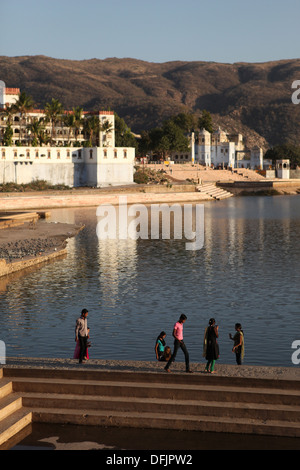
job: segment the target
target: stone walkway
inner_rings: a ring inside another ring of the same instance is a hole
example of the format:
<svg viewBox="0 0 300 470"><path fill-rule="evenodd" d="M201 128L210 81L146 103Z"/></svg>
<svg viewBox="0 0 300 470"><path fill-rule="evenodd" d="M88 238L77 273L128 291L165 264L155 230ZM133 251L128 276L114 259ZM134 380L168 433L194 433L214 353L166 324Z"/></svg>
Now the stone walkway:
<svg viewBox="0 0 300 470"><path fill-rule="evenodd" d="M6 366L11 367L49 368L60 369L66 368L107 370L124 371L149 372L155 372L165 374L164 369L164 363L155 361L135 361L94 359L90 360L84 364L79 365L77 361L73 359L63 358L23 358L9 357L6 362ZM270 379L291 380L300 380L300 368L295 366L287 367L275 367L246 365L238 366L234 364L228 364L216 363L216 374L220 376ZM183 362L177 362L173 364L171 369L172 373L184 373L185 367ZM199 374L203 373L205 366L205 362L191 364L191 367L195 374Z"/></svg>

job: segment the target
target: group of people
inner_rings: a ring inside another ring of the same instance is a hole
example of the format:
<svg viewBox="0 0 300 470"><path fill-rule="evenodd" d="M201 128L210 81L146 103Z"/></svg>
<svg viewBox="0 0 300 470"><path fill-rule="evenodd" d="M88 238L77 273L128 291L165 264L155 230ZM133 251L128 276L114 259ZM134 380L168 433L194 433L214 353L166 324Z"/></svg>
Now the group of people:
<svg viewBox="0 0 300 470"><path fill-rule="evenodd" d="M187 319L186 314L181 314L179 319L174 325L172 334L174 338L174 348L172 353L170 347L166 345L165 341L166 335L165 331L162 331L157 338L155 345L155 352L157 360L166 362L165 371L170 373L170 367L176 357L179 348L183 351L185 359L186 372L191 373L188 350L183 340L183 326ZM219 346L217 340L219 336L218 327L214 318L210 318L208 326L205 329L203 345L203 356L207 360L205 372L210 373L215 373L215 365L216 361L219 357ZM75 336L76 345L74 353L74 358L79 360L79 363L82 363L89 359L88 348L90 346L89 339L89 329L87 325L88 309L82 309L80 317L76 319ZM237 365L241 365L244 354L244 334L240 323L236 323L235 328L236 332L234 336L229 333L229 337L234 343L232 350L235 353Z"/></svg>
<svg viewBox="0 0 300 470"><path fill-rule="evenodd" d="M175 358L180 347L183 352L185 359L186 373L192 373L189 361L189 354L183 339L183 325L187 319L186 315L182 314L179 319L174 325L172 334L174 338L174 349L172 355L171 352L170 347L165 345L165 340L166 334L163 330L158 337L155 344L155 352L157 360L162 361L166 361L165 371L170 373L170 367ZM205 357L207 361L205 369L205 373L215 373L215 365L216 361L219 357L219 346L217 340L219 336L218 327L214 318L210 318L208 326L205 330L203 345L203 357ZM235 328L236 332L234 336L229 333L229 337L234 343L232 350L236 356L236 361L238 365L242 365L242 360L244 356L244 334L240 323L236 323Z"/></svg>

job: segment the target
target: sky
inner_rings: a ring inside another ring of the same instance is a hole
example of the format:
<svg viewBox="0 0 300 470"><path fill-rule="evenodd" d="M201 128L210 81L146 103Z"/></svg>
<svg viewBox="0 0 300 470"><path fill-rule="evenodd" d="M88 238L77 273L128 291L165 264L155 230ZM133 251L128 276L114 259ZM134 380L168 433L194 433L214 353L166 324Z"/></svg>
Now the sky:
<svg viewBox="0 0 300 470"><path fill-rule="evenodd" d="M10 1L0 0L0 55L9 56L45 55L53 58L79 60L96 58L103 59L112 57L123 58L132 58L159 63L178 60L189 61L210 61L226 63L243 62L262 62L285 59L299 58L299 32L300 4L299 0L173 0L17 0Z"/></svg>

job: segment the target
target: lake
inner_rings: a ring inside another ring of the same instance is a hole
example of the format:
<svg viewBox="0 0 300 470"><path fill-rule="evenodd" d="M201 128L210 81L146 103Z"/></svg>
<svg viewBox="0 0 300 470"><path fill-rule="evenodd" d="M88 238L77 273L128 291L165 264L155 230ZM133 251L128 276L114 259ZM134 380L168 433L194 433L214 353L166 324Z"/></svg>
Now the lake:
<svg viewBox="0 0 300 470"><path fill-rule="evenodd" d="M90 357L100 359L137 360L155 360L154 345L157 336L163 329L167 334L166 343L173 347L172 329L180 314L184 313L188 316L184 328L184 339L190 354L190 362L203 362L202 353L203 334L210 318L214 317L219 328L220 363L235 363L229 332L233 334L235 322L241 322L245 337L245 365L292 366L292 342L300 339L300 196L280 196L270 197L248 196L204 203L204 246L196 251L185 250L185 240L131 240L99 240L96 233L97 221L96 208L61 209L51 210L51 219L40 223L59 222L85 224L85 229L68 242L68 256L50 263L23 275L12 275L0 292L1 310L1 340L5 341L7 356L26 357L72 357L75 345L74 336L75 322L83 307L89 310L88 322L91 339ZM179 350L177 360L183 362L183 354Z"/></svg>

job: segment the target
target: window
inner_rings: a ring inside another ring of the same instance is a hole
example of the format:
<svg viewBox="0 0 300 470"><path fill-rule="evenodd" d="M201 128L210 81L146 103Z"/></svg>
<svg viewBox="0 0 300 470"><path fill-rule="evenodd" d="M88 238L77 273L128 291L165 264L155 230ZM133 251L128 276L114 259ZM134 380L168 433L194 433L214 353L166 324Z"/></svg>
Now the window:
<svg viewBox="0 0 300 470"><path fill-rule="evenodd" d="M47 152L47 158L50 159L51 159L51 152L49 149Z"/></svg>
<svg viewBox="0 0 300 470"><path fill-rule="evenodd" d="M127 159L127 150L124 149L123 154L125 159L126 157Z"/></svg>
<svg viewBox="0 0 300 470"><path fill-rule="evenodd" d="M114 150L114 158L117 158L117 152L118 151Z"/></svg>
<svg viewBox="0 0 300 470"><path fill-rule="evenodd" d="M93 159L93 151L94 150L90 149L90 159Z"/></svg>

